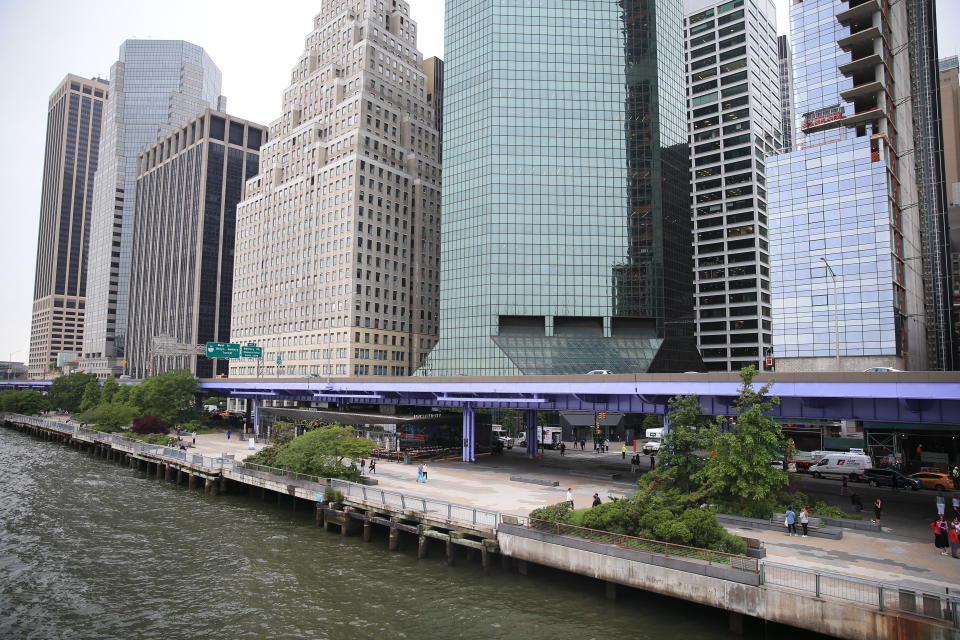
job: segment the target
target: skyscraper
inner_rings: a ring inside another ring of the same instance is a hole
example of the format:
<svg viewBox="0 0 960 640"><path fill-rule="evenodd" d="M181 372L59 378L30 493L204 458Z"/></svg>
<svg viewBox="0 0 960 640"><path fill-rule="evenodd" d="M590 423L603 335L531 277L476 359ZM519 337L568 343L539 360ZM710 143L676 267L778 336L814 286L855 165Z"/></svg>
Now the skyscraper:
<svg viewBox="0 0 960 640"><path fill-rule="evenodd" d="M58 353L79 353L82 346L87 272L87 248L95 171L98 164L98 152L103 106L108 90L107 82L98 78L88 79L69 74L51 95L49 103L36 267L29 361L29 376L42 377L55 365Z"/></svg>
<svg viewBox="0 0 960 640"><path fill-rule="evenodd" d="M896 46L911 36L906 3L892 3L882 12L878 2L858 0L795 0L790 8L799 135L795 152L772 158L769 165L772 276L774 291L774 341L777 370L854 370L880 366L908 369L927 369L926 318L921 270L921 222L917 204L921 197L914 160L915 136L909 48Z"/></svg>
<svg viewBox="0 0 960 640"><path fill-rule="evenodd" d="M258 151L267 134L264 127L218 112L207 110L140 153L133 240L127 355L129 373L138 378L176 369L188 369L200 378L228 372L227 360L213 361L186 348L210 342L229 342L230 330L236 207L242 196L244 182L257 174L259 163Z"/></svg>
<svg viewBox="0 0 960 640"><path fill-rule="evenodd" d="M782 123L781 143L782 153L792 152L795 133L794 113L795 115L794 100L793 60L791 47L787 35L779 35L778 40L778 46L780 78L781 119Z"/></svg>
<svg viewBox="0 0 960 640"><path fill-rule="evenodd" d="M702 368L694 337L688 151L684 97L683 29L680 0L636 0L556 3L497 0L448 0L446 14L441 320L440 340L419 375L581 374L596 368L617 372L682 371Z"/></svg>
<svg viewBox="0 0 960 640"><path fill-rule="evenodd" d="M439 146L420 53L416 47L417 26L409 17L409 5L401 0L348 0L323 3L283 97L283 115L270 125L270 141L261 148L260 175L247 182L245 199L238 205L232 334L235 341L256 342L265 349L266 375L407 376L435 343L439 276ZM257 367L248 361L231 363L231 375L253 376Z"/></svg>
<svg viewBox="0 0 960 640"><path fill-rule="evenodd" d="M736 371L750 364L762 370L764 357L771 345L769 250L767 236L766 157L780 152L782 123L778 45L776 35L776 8L771 0L686 0L686 47L688 63L689 123L692 149L691 170L693 177L692 209L695 221L697 339L707 370Z"/></svg>
<svg viewBox="0 0 960 640"><path fill-rule="evenodd" d="M120 376L124 367L129 296L133 217L135 204L138 155L144 148L178 128L205 108L212 107L223 111L225 101L220 94L221 73L201 47L182 41L148 40L127 40L121 45L119 59L111 68L111 92L105 108L94 197L89 248L89 272L83 349L82 368L101 377Z"/></svg>

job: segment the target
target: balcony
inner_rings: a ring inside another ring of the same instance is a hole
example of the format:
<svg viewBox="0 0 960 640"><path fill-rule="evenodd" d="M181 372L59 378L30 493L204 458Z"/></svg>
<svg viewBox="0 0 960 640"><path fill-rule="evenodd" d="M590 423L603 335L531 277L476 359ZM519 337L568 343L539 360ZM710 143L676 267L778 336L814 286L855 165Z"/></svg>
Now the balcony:
<svg viewBox="0 0 960 640"><path fill-rule="evenodd" d="M847 24L851 22L868 22L873 14L880 11L881 9L879 0L866 0L854 6L851 0L849 8L836 14L836 19L842 24Z"/></svg>
<svg viewBox="0 0 960 640"><path fill-rule="evenodd" d="M883 90L883 83L877 80L863 83L841 92L840 95L845 101L853 102L857 98L873 95Z"/></svg>
<svg viewBox="0 0 960 640"><path fill-rule="evenodd" d="M875 40L881 37L881 32L879 28L874 26L851 34L837 41L838 46L843 50L847 51L857 46L866 45Z"/></svg>
<svg viewBox="0 0 960 640"><path fill-rule="evenodd" d="M868 70L882 64L884 59L877 53L853 60L837 67L841 74L846 75L850 75L861 70Z"/></svg>
<svg viewBox="0 0 960 640"><path fill-rule="evenodd" d="M884 109L877 107L872 108L860 111L846 117L842 121L842 125L846 127L855 126L859 124L878 120L886 116Z"/></svg>

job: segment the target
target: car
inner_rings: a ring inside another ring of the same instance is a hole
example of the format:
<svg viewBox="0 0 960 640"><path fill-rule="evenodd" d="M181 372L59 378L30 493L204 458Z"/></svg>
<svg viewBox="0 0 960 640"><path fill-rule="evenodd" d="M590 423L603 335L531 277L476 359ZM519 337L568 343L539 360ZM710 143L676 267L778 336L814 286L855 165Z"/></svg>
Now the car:
<svg viewBox="0 0 960 640"><path fill-rule="evenodd" d="M901 370L895 368L889 367L872 367L864 370L864 372L901 372Z"/></svg>
<svg viewBox="0 0 960 640"><path fill-rule="evenodd" d="M612 371L603 369L595 369L597 370L592 370L587 372L588 375L608 375L612 374Z"/></svg>
<svg viewBox="0 0 960 640"><path fill-rule="evenodd" d="M919 472L907 476L918 480L923 488L943 491L956 488L952 477L948 474L936 472Z"/></svg>
<svg viewBox="0 0 960 640"><path fill-rule="evenodd" d="M863 473L863 478L871 487L890 486L895 488L902 487L908 487L913 490L918 490L922 487L920 480L906 476L895 469L880 469L872 468L866 469Z"/></svg>

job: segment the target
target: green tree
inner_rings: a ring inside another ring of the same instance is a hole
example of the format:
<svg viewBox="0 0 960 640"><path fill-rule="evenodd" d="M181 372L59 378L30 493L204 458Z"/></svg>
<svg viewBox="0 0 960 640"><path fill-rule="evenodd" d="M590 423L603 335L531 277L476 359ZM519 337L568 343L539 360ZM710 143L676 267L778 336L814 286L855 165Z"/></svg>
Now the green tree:
<svg viewBox="0 0 960 640"><path fill-rule="evenodd" d="M660 464L657 470L660 475L668 476L673 483L684 489L690 489L698 484L704 465L704 451L715 432L715 425L708 417L704 416L697 396L693 395L674 396L670 401L669 425L658 454Z"/></svg>
<svg viewBox="0 0 960 640"><path fill-rule="evenodd" d="M112 377L108 377L104 382L100 390L100 403L108 403L112 402L120 387L116 379Z"/></svg>
<svg viewBox="0 0 960 640"><path fill-rule="evenodd" d="M271 425L270 436L276 446L282 446L292 441L296 436L296 426L292 423L285 421L276 421Z"/></svg>
<svg viewBox="0 0 960 640"><path fill-rule="evenodd" d="M115 403L102 404L82 413L78 417L81 421L113 429L117 429L129 425L134 418L138 416L140 412L137 407L127 404L120 404Z"/></svg>
<svg viewBox="0 0 960 640"><path fill-rule="evenodd" d="M178 424L186 421L195 414L195 394L197 390L197 380L188 370L175 370L145 379L130 391L130 402L140 409L140 415L155 415L172 424Z"/></svg>
<svg viewBox="0 0 960 640"><path fill-rule="evenodd" d="M77 372L65 376L61 376L55 379L50 386L49 395L51 407L72 413L80 411L84 393L88 384L92 381L96 382L96 375Z"/></svg>
<svg viewBox="0 0 960 640"><path fill-rule="evenodd" d="M736 403L737 415L735 422L729 431L716 431L710 444L711 452L703 473L710 492L719 503L736 504L742 508L748 506L756 512L767 515L780 489L789 482L786 473L771 466L770 462L776 459L784 449L785 443L780 425L767 414L780 403L778 397L767 397L772 381L756 391L751 384L758 371L752 365L741 370L740 375L742 383Z"/></svg>
<svg viewBox="0 0 960 640"><path fill-rule="evenodd" d="M32 390L15 390L9 389L0 391L0 411L4 411L26 415L34 415L49 408L48 398L39 392Z"/></svg>
<svg viewBox="0 0 960 640"><path fill-rule="evenodd" d="M118 389L113 394L110 401L112 404L131 405L131 395L132 385L118 385Z"/></svg>
<svg viewBox="0 0 960 640"><path fill-rule="evenodd" d="M293 471L312 475L349 477L353 475L343 463L344 458L355 460L369 457L376 443L369 439L356 437L351 428L337 424L333 424L315 429L295 438L285 445L278 448L276 456L276 466Z"/></svg>
<svg viewBox="0 0 960 640"><path fill-rule="evenodd" d="M81 402L80 408L83 412L101 404L101 386L95 381L91 381L86 385Z"/></svg>

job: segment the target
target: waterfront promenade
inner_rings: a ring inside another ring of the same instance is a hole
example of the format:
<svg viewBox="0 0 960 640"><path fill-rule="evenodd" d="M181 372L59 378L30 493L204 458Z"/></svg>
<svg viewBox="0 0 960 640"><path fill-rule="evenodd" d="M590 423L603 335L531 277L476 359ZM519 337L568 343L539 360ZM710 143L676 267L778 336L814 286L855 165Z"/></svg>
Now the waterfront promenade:
<svg viewBox="0 0 960 640"><path fill-rule="evenodd" d="M549 450L541 461L528 461L519 448L506 451L504 456L480 456L475 464L453 461L428 462L429 479L426 484L416 482L416 463L409 465L378 460L375 477L380 488L516 515L526 515L535 508L565 500L566 489L571 487L576 507L590 506L593 494L597 492L605 503L611 496L620 497L631 494L636 483L613 445L609 453L597 454L588 447L586 451L567 451L564 457ZM934 547L932 534L925 539L901 535L887 528L881 533L845 530L841 540L792 537L778 531L728 527L733 533L762 540L767 552L766 561L786 566L830 571L874 581L901 584L928 591L960 593L960 559L941 556ZM235 437L228 441L222 433L199 435L195 451L206 455L231 454L241 460L251 453L246 442ZM559 482L553 487L510 480L511 475ZM609 479L612 473L621 473L621 479Z"/></svg>

